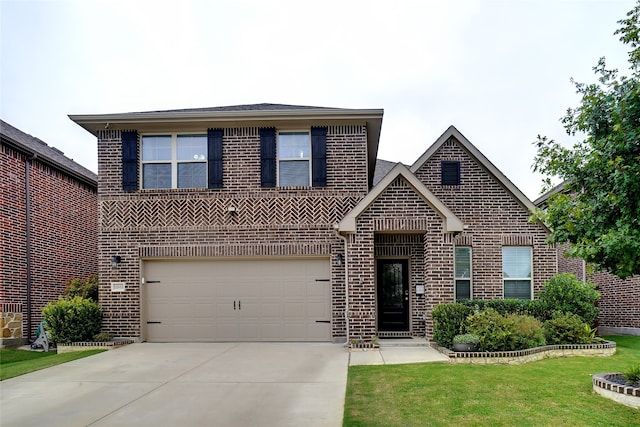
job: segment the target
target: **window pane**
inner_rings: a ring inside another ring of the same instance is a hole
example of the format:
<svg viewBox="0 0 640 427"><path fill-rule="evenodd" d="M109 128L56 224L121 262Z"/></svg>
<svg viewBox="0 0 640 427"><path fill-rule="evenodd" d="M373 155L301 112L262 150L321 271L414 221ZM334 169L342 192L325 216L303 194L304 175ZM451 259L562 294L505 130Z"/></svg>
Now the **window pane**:
<svg viewBox="0 0 640 427"><path fill-rule="evenodd" d="M143 188L147 189L162 188L171 188L171 165L162 163L163 164L143 164Z"/></svg>
<svg viewBox="0 0 640 427"><path fill-rule="evenodd" d="M310 157L310 141L308 133L280 133L278 137L278 157L282 159L304 158L307 159Z"/></svg>
<svg viewBox="0 0 640 427"><path fill-rule="evenodd" d="M470 248L466 247L455 247L455 278L467 278L471 277L471 265Z"/></svg>
<svg viewBox="0 0 640 427"><path fill-rule="evenodd" d="M531 280L504 280L504 299L531 299Z"/></svg>
<svg viewBox="0 0 640 427"><path fill-rule="evenodd" d="M207 154L207 137L204 135L177 135L177 160L206 160Z"/></svg>
<svg viewBox="0 0 640 427"><path fill-rule="evenodd" d="M142 160L145 161L171 160L172 155L171 150L171 136L144 136L142 139Z"/></svg>
<svg viewBox="0 0 640 427"><path fill-rule="evenodd" d="M281 161L279 164L279 186L309 186L309 161Z"/></svg>
<svg viewBox="0 0 640 427"><path fill-rule="evenodd" d="M207 186L206 181L206 163L178 163L178 188L204 188Z"/></svg>
<svg viewBox="0 0 640 427"><path fill-rule="evenodd" d="M456 300L467 299L471 298L471 280L456 280L456 290L455 288L456 296Z"/></svg>
<svg viewBox="0 0 640 427"><path fill-rule="evenodd" d="M503 247L503 278L532 278L531 257L531 247Z"/></svg>

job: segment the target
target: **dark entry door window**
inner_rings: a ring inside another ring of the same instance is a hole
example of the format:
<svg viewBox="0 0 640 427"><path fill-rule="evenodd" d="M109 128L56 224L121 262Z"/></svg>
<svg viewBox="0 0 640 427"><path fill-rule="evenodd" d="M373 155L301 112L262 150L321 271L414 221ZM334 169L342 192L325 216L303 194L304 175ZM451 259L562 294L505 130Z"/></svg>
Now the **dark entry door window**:
<svg viewBox="0 0 640 427"><path fill-rule="evenodd" d="M377 286L378 308L378 327L379 331L409 331L409 297L408 274L408 260L404 259L399 260L385 259L381 259L377 261Z"/></svg>

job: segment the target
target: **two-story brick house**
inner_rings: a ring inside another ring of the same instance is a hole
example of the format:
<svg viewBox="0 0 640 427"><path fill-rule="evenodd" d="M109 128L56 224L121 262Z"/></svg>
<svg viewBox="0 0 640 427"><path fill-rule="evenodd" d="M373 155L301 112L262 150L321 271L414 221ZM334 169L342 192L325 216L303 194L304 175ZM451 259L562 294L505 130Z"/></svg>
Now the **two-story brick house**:
<svg viewBox="0 0 640 427"><path fill-rule="evenodd" d="M1 120L0 121L0 323L1 328L0 345L19 345L34 339L37 326L42 319L41 310L45 305L63 295L66 282L74 278L84 278L97 272L97 175L66 156L59 150Z"/></svg>
<svg viewBox="0 0 640 427"><path fill-rule="evenodd" d="M151 341L343 341L348 337L431 335L430 310L438 303L470 296L482 298L533 297L556 269L555 251L543 244L547 231L542 225L528 223L532 203L452 126L409 168L398 163L374 187L373 183L383 110L342 109L262 104L255 105L136 113L70 116L98 138L99 180L98 184L100 300L105 312L104 328L119 336Z"/></svg>

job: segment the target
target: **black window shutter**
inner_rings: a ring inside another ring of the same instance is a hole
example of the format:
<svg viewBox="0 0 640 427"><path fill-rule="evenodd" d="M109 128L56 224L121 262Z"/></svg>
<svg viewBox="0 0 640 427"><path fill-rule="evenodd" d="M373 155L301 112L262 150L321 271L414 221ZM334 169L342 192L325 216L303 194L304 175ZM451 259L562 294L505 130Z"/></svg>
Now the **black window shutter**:
<svg viewBox="0 0 640 427"><path fill-rule="evenodd" d="M327 127L311 127L311 134L312 158L312 186L317 187L322 187L326 186L326 143Z"/></svg>
<svg viewBox="0 0 640 427"><path fill-rule="evenodd" d="M441 161L441 185L460 185L460 161Z"/></svg>
<svg viewBox="0 0 640 427"><path fill-rule="evenodd" d="M207 139L208 145L208 188L223 188L223 151L222 147L223 133L223 129L208 129Z"/></svg>
<svg viewBox="0 0 640 427"><path fill-rule="evenodd" d="M136 191L138 188L138 135L137 131L124 131L121 133L122 151L122 187L123 191Z"/></svg>
<svg viewBox="0 0 640 427"><path fill-rule="evenodd" d="M276 187L276 141L275 128L260 128L261 160L261 187Z"/></svg>

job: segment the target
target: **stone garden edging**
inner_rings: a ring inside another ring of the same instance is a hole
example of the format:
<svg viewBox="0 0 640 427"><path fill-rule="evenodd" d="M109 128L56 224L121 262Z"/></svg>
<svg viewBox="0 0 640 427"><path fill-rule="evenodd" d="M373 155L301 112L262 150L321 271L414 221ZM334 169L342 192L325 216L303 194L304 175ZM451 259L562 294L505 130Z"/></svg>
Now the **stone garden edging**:
<svg viewBox="0 0 640 427"><path fill-rule="evenodd" d="M640 387L636 387L622 384L614 380L622 380L622 374L618 373L601 373L592 375L593 390L597 393L604 397L633 408L640 409Z"/></svg>
<svg viewBox="0 0 640 427"><path fill-rule="evenodd" d="M57 354L79 351L93 350L97 349L110 350L118 348L136 342L132 339L125 339L123 340L117 340L105 342L76 342L68 344L57 344Z"/></svg>
<svg viewBox="0 0 640 427"><path fill-rule="evenodd" d="M527 363L548 358L557 358L577 356L610 356L616 353L616 343L612 341L605 341L604 343L596 344L549 345L523 350L515 351L493 352L455 352L431 342L431 346L450 359L448 363L461 364L470 364L493 365L499 364L514 365Z"/></svg>

